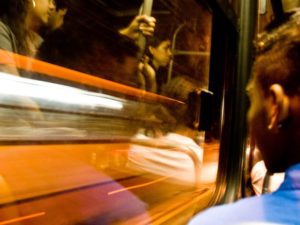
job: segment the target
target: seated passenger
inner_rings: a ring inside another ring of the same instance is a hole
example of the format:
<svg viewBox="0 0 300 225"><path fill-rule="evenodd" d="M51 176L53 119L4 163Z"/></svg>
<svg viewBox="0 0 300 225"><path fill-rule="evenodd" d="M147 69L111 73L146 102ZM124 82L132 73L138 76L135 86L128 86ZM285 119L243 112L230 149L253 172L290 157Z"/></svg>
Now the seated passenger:
<svg viewBox="0 0 300 225"><path fill-rule="evenodd" d="M58 29L63 26L64 20L64 18L68 10L67 5L67 1L65 0L55 0L55 8L51 14L49 18L49 20L45 27L43 29L43 35L44 37L51 32L52 32L57 29Z"/></svg>
<svg viewBox="0 0 300 225"><path fill-rule="evenodd" d="M283 182L277 191L271 193L244 199L232 204L214 207L196 216L189 224L220 224L224 225L229 224L300 224L300 153L299 149L300 143L300 67L299 59L300 51L300 11L298 10L288 18L282 24L263 34L258 41L258 51L253 68L253 76L247 88L251 104L248 114L248 118L250 130L261 153L267 169L270 173L285 172L285 177Z"/></svg>
<svg viewBox="0 0 300 225"><path fill-rule="evenodd" d="M30 1L26 0L21 0L17 1L1 1L0 6L0 56L1 60L0 65L0 71L7 72L16 75L20 75L20 73L16 67L16 59L12 53L15 53L27 56L34 56L41 41L39 34L40 28L48 22L49 16L54 7L52 0L48 1L34 0Z"/></svg>
<svg viewBox="0 0 300 225"><path fill-rule="evenodd" d="M40 32L41 27L48 22L49 16L54 8L53 1L35 0L30 1L26 0L20 0L16 1L0 1L0 72L3 72L19 76L27 74L26 69L30 70L30 59L26 61L26 66L29 68L23 68L24 70L17 69L17 66L19 59L14 53L30 57L34 57L41 42ZM29 97L20 96L16 101L16 106L27 109L19 113L10 116L16 121L16 124L23 124L23 126L29 126L27 118L29 117L34 120L42 119L43 115L40 113L38 105Z"/></svg>
<svg viewBox="0 0 300 225"><path fill-rule="evenodd" d="M186 108L181 109L173 109L171 114L177 121L174 130L168 132L152 138L144 134L138 134L132 141L137 141L150 140L153 146L147 146L135 144L132 145L129 151L128 162L128 167L137 171L146 172L151 176L151 174L168 177L174 183L183 185L194 186L200 182L203 183L209 183L214 182L217 169L217 167L213 168L212 176L208 177L206 175L202 170L206 168L203 167L203 149L195 141L200 132L191 127L191 112ZM183 85L180 89L172 88L167 89L171 92L163 93L168 96L175 97L182 101L187 101L189 93L198 88L185 77L172 80L169 84L172 87L179 87L179 84ZM169 148L163 148L160 146L169 146Z"/></svg>

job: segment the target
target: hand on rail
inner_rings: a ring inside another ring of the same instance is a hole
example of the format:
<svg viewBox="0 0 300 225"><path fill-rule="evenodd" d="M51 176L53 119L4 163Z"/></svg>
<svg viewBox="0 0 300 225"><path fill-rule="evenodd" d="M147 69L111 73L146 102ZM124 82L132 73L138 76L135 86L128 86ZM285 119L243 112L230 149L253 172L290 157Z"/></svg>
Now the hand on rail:
<svg viewBox="0 0 300 225"><path fill-rule="evenodd" d="M156 22L156 19L153 17L145 15L139 15L135 17L128 26L120 30L119 29L119 33L128 37L134 40L136 40L138 39L140 34L142 34L146 36L153 36L154 31Z"/></svg>

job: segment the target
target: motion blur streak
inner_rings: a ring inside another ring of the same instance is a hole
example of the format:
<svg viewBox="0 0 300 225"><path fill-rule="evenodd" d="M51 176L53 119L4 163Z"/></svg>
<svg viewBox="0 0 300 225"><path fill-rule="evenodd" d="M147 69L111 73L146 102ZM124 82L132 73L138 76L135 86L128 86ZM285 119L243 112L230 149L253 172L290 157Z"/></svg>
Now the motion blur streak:
<svg viewBox="0 0 300 225"><path fill-rule="evenodd" d="M148 100L154 100L160 102L164 102L170 104L184 104L183 102L173 99L148 92L111 81L87 74L48 63L28 57L16 54L2 50L0 50L0 55L7 54L11 54L11 58L15 59L16 68L28 70L32 72L41 73L49 76L54 77L60 78L65 80L74 81L78 83L85 84L94 87L102 88L108 90L132 96L141 97ZM8 64L4 57L0 57L0 64Z"/></svg>
<svg viewBox="0 0 300 225"><path fill-rule="evenodd" d="M163 177L152 181L150 182L138 185L131 186L126 188L124 188L117 190L109 192L108 191L108 195L111 195L119 193L125 191L139 188L154 184L165 180L171 177L169 176L165 177Z"/></svg>
<svg viewBox="0 0 300 225"><path fill-rule="evenodd" d="M42 213L38 213L22 217L19 217L14 219L8 220L1 222L0 221L0 225L5 225L18 222L30 219L37 217L44 216L45 214L45 212L40 212Z"/></svg>
<svg viewBox="0 0 300 225"><path fill-rule="evenodd" d="M121 102L107 98L103 95L85 91L76 88L72 88L67 86L38 81L9 75L5 73L0 73L1 77L7 79L2 79L0 86L0 93L5 94L38 98L46 100L57 101L69 104L83 105L102 106L109 107L107 108L122 109L123 105Z"/></svg>

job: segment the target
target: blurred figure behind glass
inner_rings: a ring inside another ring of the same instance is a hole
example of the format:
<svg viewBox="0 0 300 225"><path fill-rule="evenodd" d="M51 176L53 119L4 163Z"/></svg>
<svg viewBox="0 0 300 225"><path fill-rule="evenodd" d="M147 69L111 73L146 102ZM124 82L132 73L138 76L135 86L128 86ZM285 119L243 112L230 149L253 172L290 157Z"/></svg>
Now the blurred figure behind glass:
<svg viewBox="0 0 300 225"><path fill-rule="evenodd" d="M2 61L0 70L6 72L16 75L19 75L19 71L15 68L15 58L8 52L16 53L27 56L34 57L41 42L39 34L41 27L48 23L49 16L54 9L54 5L52 1L44 0L12 0L8 1L0 1L0 45Z"/></svg>

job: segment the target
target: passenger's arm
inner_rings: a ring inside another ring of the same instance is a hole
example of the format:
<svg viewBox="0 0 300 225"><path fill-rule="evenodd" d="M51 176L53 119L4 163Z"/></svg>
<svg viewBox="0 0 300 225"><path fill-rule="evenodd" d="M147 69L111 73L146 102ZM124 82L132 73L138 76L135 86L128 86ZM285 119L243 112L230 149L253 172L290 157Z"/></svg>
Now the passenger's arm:
<svg viewBox="0 0 300 225"><path fill-rule="evenodd" d="M20 75L16 67L16 63L13 52L17 49L13 49L16 47L13 39L12 34L4 24L0 22L0 71L16 75Z"/></svg>
<svg viewBox="0 0 300 225"><path fill-rule="evenodd" d="M139 67L139 73L143 76L145 84L144 85L146 90L151 92L156 93L157 91L156 74L155 70L148 64L149 59L147 56L144 61L145 62L140 62Z"/></svg>

